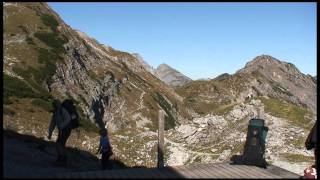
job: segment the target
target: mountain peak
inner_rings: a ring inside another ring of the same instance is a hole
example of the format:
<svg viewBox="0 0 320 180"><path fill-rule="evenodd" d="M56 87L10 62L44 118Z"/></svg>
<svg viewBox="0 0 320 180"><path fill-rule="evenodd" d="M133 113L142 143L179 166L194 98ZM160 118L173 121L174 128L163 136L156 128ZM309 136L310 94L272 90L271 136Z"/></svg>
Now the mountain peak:
<svg viewBox="0 0 320 180"><path fill-rule="evenodd" d="M167 68L174 69L175 71L175 69L164 63L163 63L159 65L158 65L157 69Z"/></svg>
<svg viewBox="0 0 320 180"><path fill-rule="evenodd" d="M160 79L166 83L167 84L173 86L181 86L193 80L184 75L175 69L164 63L162 63L157 67L156 72L155 72L159 79Z"/></svg>
<svg viewBox="0 0 320 180"><path fill-rule="evenodd" d="M152 74L154 74L154 70L152 66L147 63L139 53L133 53L130 55L134 56L145 69L146 70Z"/></svg>
<svg viewBox="0 0 320 180"><path fill-rule="evenodd" d="M266 73L271 70L280 69L281 71L285 71L292 74L296 74L301 73L295 66L294 64L288 62L282 61L279 60L269 55L263 55L265 54L258 56L246 63L245 67L237 71L237 73L242 72L264 71L266 71Z"/></svg>
<svg viewBox="0 0 320 180"><path fill-rule="evenodd" d="M269 55L263 55L265 54L261 55L256 57L251 61L247 63L246 62L245 68L247 68L253 66L264 66L274 64L279 64L280 62L279 60Z"/></svg>

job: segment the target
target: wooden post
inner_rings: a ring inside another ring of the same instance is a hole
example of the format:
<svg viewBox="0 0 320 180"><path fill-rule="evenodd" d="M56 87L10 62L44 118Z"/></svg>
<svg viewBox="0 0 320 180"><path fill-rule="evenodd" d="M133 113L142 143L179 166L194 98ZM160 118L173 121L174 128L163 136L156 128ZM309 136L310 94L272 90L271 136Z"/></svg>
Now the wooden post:
<svg viewBox="0 0 320 180"><path fill-rule="evenodd" d="M264 117L264 109L261 107L259 107L258 110L258 117L259 119L263 119Z"/></svg>
<svg viewBox="0 0 320 180"><path fill-rule="evenodd" d="M164 167L164 112L163 110L159 110L159 124L158 128L159 126L158 133L158 162L157 167L160 168Z"/></svg>

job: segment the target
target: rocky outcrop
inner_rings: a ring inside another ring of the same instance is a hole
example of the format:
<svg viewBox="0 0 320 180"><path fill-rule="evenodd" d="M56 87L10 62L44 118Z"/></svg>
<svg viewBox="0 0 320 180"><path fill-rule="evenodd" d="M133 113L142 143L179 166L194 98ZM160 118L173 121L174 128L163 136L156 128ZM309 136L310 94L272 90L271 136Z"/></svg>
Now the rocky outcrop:
<svg viewBox="0 0 320 180"><path fill-rule="evenodd" d="M293 64L281 61L266 55L261 55L248 62L245 67L237 71L235 74L231 75L224 74L210 81L194 81L185 86L178 88L178 92L185 97L192 98L196 102L201 109L199 112L203 112L208 113L204 106L208 104L215 104L219 105L228 104L236 102L242 102L250 98L260 96L268 96L284 100L295 104L299 106L308 107L315 115L317 106L316 99L317 95L316 88L316 84L311 76L305 75L298 70ZM193 102L186 101L190 104Z"/></svg>
<svg viewBox="0 0 320 180"><path fill-rule="evenodd" d="M5 5L4 45L5 43L4 74L10 78L17 77L22 81L14 80L31 88L30 93L20 99L29 103L32 110L10 110L20 102L7 103L6 107L14 115L6 116L4 121L12 126L19 125L19 130L24 133L33 132L34 128L28 127L33 125L37 127L34 134L42 137L46 136L47 121L41 119L49 120L50 116L49 110L45 110L45 116L29 120L28 113L35 114L43 111L39 106L44 104L48 108L53 98L62 100L68 98L74 99L81 118L82 128L91 133L98 133L98 129L94 129L90 126L108 127L111 134L124 135L129 132L135 132L132 137L136 140L142 140L141 144L150 141L138 137L139 133L156 131L158 111L165 108L166 116L170 118L170 129L180 122L191 117L182 102L182 98L170 87L154 76L146 64L139 55L116 50L109 46L103 45L83 32L71 28L45 3L16 3ZM142 156L150 158L138 160L141 165L156 163L151 157L150 147L146 146L144 150L139 148L129 157L123 157L128 165L135 165L135 157L143 151L147 153ZM113 135L115 154L121 158L123 154L128 154L129 149L124 147L122 141L118 141ZM6 89L7 98L12 101L19 92L12 93L12 89ZM92 145L85 143L78 147L93 151ZM43 71L46 75L49 69L51 73L45 80L42 75L38 76ZM25 121L16 117L18 113L23 114ZM37 90L41 89L43 94L36 96ZM36 100L42 102L37 105L30 103ZM41 126L36 125L37 119ZM72 136L71 141L77 141ZM14 21L16 17L20 21ZM87 141L82 138L83 142Z"/></svg>
<svg viewBox="0 0 320 180"><path fill-rule="evenodd" d="M174 69L166 64L160 64L155 71L155 75L160 79L166 83L171 86L181 86L193 80L191 80L191 79Z"/></svg>
<svg viewBox="0 0 320 180"><path fill-rule="evenodd" d="M257 118L259 117L265 119L266 125L269 129L266 140L266 160L283 168L302 175L306 162L311 163L311 161L306 159L312 159L313 155L311 151L306 151L303 145L298 147L296 143L304 140L309 130L292 125L289 121L276 117L264 112L264 104L259 100L252 99L251 101L233 107L229 112L224 115L219 115L209 114L203 117L194 118L192 122L185 124L183 124L168 132L167 142L169 147L169 158L171 163L175 165L189 164L195 162L229 162L231 156L242 152L246 138L248 123L251 118ZM303 157L307 160L303 162L294 162L295 166L288 166L288 161L285 156L289 154Z"/></svg>
<svg viewBox="0 0 320 180"><path fill-rule="evenodd" d="M62 99L71 98L75 100L83 125L80 132L81 136L71 135L67 145L95 153L99 136L96 129L87 130L92 125L108 128L115 155L128 166L140 165L150 167L156 166L155 156L157 139L158 112L161 108L165 111L166 143L166 164L171 165L188 164L194 162L226 162L231 155L239 153L245 140L247 124L250 118L260 116L265 118L269 129L267 155L271 161L287 162L283 153L295 153L304 157L311 157L310 153L304 151L301 143L307 132L307 126L316 120L316 84L314 79L301 73L292 64L279 61L269 56L259 56L233 75L224 74L214 79L203 81L193 81L167 65L161 65L155 70L144 61L140 55L115 50L110 46L101 44L81 31L71 29L46 3L4 3L4 81L4 95L7 100L4 104L4 128L13 129L20 133L40 137L45 137L51 114L48 103L54 98ZM302 123L290 117L281 117L282 113L277 114L271 111L273 103L292 103L283 111L299 112ZM314 112L312 118L306 106ZM26 89L22 93L14 89ZM168 85L175 86L176 91ZM55 132L53 138L58 137Z"/></svg>
<svg viewBox="0 0 320 180"><path fill-rule="evenodd" d="M141 56L140 54L136 53L132 53L133 56L137 59L144 69L154 75L155 75L155 71L153 67L151 66L145 61L144 60Z"/></svg>
<svg viewBox="0 0 320 180"><path fill-rule="evenodd" d="M272 87L273 91L266 92L268 95L272 94L276 96L280 96L293 102L297 104L304 105L310 108L314 112L316 113L317 104L316 101L317 97L316 88L316 84L312 77L305 75L298 70L293 64L282 61L276 59L271 56L266 55L256 56L252 61L248 62L244 68L236 72L239 73L257 73L261 74L265 80L269 81L270 86ZM257 89L262 89L261 87Z"/></svg>

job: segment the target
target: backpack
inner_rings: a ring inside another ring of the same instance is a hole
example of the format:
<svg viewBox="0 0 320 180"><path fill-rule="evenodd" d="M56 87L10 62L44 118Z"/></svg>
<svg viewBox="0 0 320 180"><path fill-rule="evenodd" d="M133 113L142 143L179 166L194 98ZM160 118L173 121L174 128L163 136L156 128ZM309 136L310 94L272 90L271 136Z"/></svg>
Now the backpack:
<svg viewBox="0 0 320 180"><path fill-rule="evenodd" d="M243 154L241 155L236 155L232 156L230 160L235 164L240 164L251 165L266 168L268 164L264 158L265 150L265 139L268 131L268 127L264 126L264 120L262 119L251 119L249 122L247 135L246 140L244 147Z"/></svg>
<svg viewBox="0 0 320 180"><path fill-rule="evenodd" d="M62 105L68 112L71 118L70 124L72 129L78 128L80 125L79 120L79 116L74 105L73 106L73 101L68 99L69 100L65 100L62 104Z"/></svg>
<svg viewBox="0 0 320 180"><path fill-rule="evenodd" d="M55 112L54 116L56 119L58 129L61 130L68 126L71 120L69 113L66 109L67 108L61 107ZM66 112L68 116L65 115Z"/></svg>

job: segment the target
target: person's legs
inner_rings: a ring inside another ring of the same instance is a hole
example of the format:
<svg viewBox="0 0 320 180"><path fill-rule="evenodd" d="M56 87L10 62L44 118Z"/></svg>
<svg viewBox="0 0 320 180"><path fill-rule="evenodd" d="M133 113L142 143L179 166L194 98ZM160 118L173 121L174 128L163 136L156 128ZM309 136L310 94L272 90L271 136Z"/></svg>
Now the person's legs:
<svg viewBox="0 0 320 180"><path fill-rule="evenodd" d="M67 158L65 146L66 142L69 137L71 133L71 129L68 125L67 127L63 129L60 131L59 132L57 143L58 151L58 161L65 162L67 161Z"/></svg>
<svg viewBox="0 0 320 180"><path fill-rule="evenodd" d="M63 131L59 130L58 135L58 137L56 141L56 145L57 157L56 161L58 162L61 161L63 152L62 151L62 145L61 147L62 141L62 132Z"/></svg>
<svg viewBox="0 0 320 180"><path fill-rule="evenodd" d="M102 153L101 162L102 168L104 171L107 167L107 158L106 153Z"/></svg>

